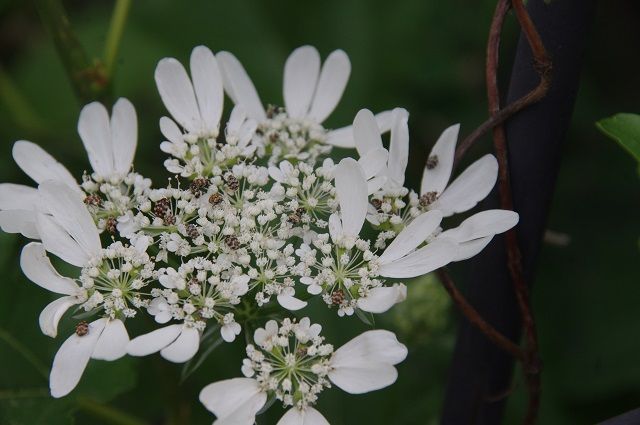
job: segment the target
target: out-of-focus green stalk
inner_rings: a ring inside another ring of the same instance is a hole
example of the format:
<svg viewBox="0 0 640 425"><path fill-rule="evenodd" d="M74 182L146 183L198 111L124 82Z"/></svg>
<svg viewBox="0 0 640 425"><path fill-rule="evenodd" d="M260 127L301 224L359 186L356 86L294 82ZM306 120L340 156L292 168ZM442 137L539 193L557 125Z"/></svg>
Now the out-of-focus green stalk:
<svg viewBox="0 0 640 425"><path fill-rule="evenodd" d="M18 88L9 74L0 66L0 101L6 105L7 109L13 120L18 126L37 134L41 133L45 131L45 127L42 120L38 115Z"/></svg>
<svg viewBox="0 0 640 425"><path fill-rule="evenodd" d="M44 378L48 380L49 374L49 369L38 359L36 355L12 335L4 329L0 327L0 340L4 342L17 352L37 370Z"/></svg>
<svg viewBox="0 0 640 425"><path fill-rule="evenodd" d="M34 0L43 23L53 38L54 43L79 100L83 103L104 98L108 95L109 81L105 73L103 64L98 61L91 62L80 42L73 31L66 13L60 0Z"/></svg>
<svg viewBox="0 0 640 425"><path fill-rule="evenodd" d="M77 402L78 406L87 413L108 423L115 425L147 425L145 422L127 413L120 410L86 397L78 397Z"/></svg>
<svg viewBox="0 0 640 425"><path fill-rule="evenodd" d="M110 80L112 78L119 48L131 5L131 0L117 0L114 9L105 45L104 59L106 74Z"/></svg>

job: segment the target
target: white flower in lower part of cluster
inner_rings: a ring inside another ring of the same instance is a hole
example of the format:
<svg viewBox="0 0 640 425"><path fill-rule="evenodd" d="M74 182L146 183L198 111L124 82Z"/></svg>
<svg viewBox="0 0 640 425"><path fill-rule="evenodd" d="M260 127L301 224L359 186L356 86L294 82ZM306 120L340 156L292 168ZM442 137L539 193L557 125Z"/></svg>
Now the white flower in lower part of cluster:
<svg viewBox="0 0 640 425"><path fill-rule="evenodd" d="M283 83L284 108L270 107L266 111L254 86L242 65L234 55L228 52L219 52L217 55L224 81L226 92L236 105L240 105L246 112L248 116L258 122L256 142L261 146L261 156L265 155L271 158L271 164L278 163L281 159L292 158L303 160L312 160L322 153L327 153L331 146L354 147L353 135L351 126L331 131L325 129L322 124L335 108L342 96L350 74L351 66L348 56L341 50L336 50L329 55L322 66L319 52L313 46L302 46L291 53L285 64ZM390 127L390 111L378 114L377 119L382 129L387 132Z"/></svg>
<svg viewBox="0 0 640 425"><path fill-rule="evenodd" d="M281 323L269 321L264 328L257 329L253 337L254 343L247 346L247 357L243 362L242 371L245 377L220 381L209 385L200 392L200 400L217 418L214 424L252 425L258 412L264 407L268 398L273 396L285 406L290 408L280 420L278 425L324 425L329 423L313 406L317 401L319 394L333 384L350 394L360 394L384 388L394 383L398 377L395 366L406 358L407 348L398 342L394 334L388 331L376 330L363 333L335 351L332 345L324 342L324 337L320 336L321 326L313 323L306 317L298 321L285 318Z"/></svg>
<svg viewBox="0 0 640 425"><path fill-rule="evenodd" d="M114 220L133 205L132 195L141 195L145 188L151 186L149 181L134 173L130 173L137 143L137 120L134 107L127 99L121 98L114 105L111 119L104 105L97 102L90 103L82 109L78 124L78 130L94 172L91 176L85 176L83 184L79 185L76 180L63 165L36 144L26 141L17 141L13 147L13 158L21 169L38 184L48 180L60 181L68 185L79 197L94 207L93 214L97 222L101 218L105 223L110 217ZM38 209L37 202L37 190L29 186L5 183L0 185L0 226L3 231L10 233L20 233L31 239L39 239L35 223L35 217Z"/></svg>

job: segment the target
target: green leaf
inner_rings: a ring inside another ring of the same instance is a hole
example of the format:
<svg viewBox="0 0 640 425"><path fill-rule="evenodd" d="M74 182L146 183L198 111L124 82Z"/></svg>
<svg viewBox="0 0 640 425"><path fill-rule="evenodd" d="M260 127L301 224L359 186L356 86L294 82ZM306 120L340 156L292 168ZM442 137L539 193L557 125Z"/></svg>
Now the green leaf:
<svg viewBox="0 0 640 425"><path fill-rule="evenodd" d="M358 308L356 308L355 312L357 317L364 323L369 326L374 327L375 325L375 321L374 317L372 313L365 312Z"/></svg>
<svg viewBox="0 0 640 425"><path fill-rule="evenodd" d="M223 342L222 336L217 332L221 326L217 325L210 328L204 335L201 344L201 348L206 347L204 350L202 349L190 360L183 366L181 373L180 381L183 382L196 370L200 367L203 363Z"/></svg>
<svg viewBox="0 0 640 425"><path fill-rule="evenodd" d="M602 120L596 123L596 126L605 134L616 141L636 159L640 163L640 115L627 113L620 113Z"/></svg>

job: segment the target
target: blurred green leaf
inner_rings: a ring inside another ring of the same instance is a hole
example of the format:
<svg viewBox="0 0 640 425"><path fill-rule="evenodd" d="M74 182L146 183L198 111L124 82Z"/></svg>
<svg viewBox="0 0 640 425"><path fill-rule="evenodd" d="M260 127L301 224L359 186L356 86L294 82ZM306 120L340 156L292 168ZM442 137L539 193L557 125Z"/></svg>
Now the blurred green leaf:
<svg viewBox="0 0 640 425"><path fill-rule="evenodd" d="M616 141L636 159L640 163L640 115L628 113L620 113L611 117L601 120L596 124L599 129L608 136Z"/></svg>

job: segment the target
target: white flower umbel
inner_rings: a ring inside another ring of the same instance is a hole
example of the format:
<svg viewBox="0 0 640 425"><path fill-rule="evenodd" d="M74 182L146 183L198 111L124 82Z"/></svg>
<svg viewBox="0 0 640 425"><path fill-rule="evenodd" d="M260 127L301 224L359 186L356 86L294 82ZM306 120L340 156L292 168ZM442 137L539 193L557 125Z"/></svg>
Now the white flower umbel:
<svg viewBox="0 0 640 425"><path fill-rule="evenodd" d="M451 177L454 162L455 150L459 129L457 124L446 129L440 137L429 154L423 174L420 191L419 206L424 210L440 210L445 217L453 214L467 211L487 196L495 184L498 173L498 163L493 155L488 154L479 159L468 167L452 182L448 184Z"/></svg>
<svg viewBox="0 0 640 425"><path fill-rule="evenodd" d="M285 319L280 323L269 321L264 328L257 329L253 337L254 343L246 347L247 357L243 362L242 371L245 377L220 381L209 385L200 392L200 401L218 418L213 424L253 425L256 415L263 407L269 397L274 397L290 408L280 420L278 425L325 425L329 422L313 407L322 391L333 384L350 394L360 394L384 388L394 383L398 377L395 366L406 358L407 350L390 331L378 330L365 332L334 351L333 346L324 342L324 337L320 336L321 325L313 324L305 317L298 322L294 319Z"/></svg>
<svg viewBox="0 0 640 425"><path fill-rule="evenodd" d="M236 105L242 106L249 116L259 122L258 134L264 153L272 158L272 164L282 158L296 158L306 160L328 151L322 144L344 147L354 147L351 126L329 131L321 125L333 111L341 98L347 83L351 69L349 58L343 50L333 51L322 65L318 51L313 46L303 46L294 50L286 61L284 72L283 87L284 108L272 107L265 109L250 78L242 65L234 55L228 52L219 52L217 56L221 66L226 92ZM390 113L387 111L377 115L380 126L388 131L390 124Z"/></svg>

